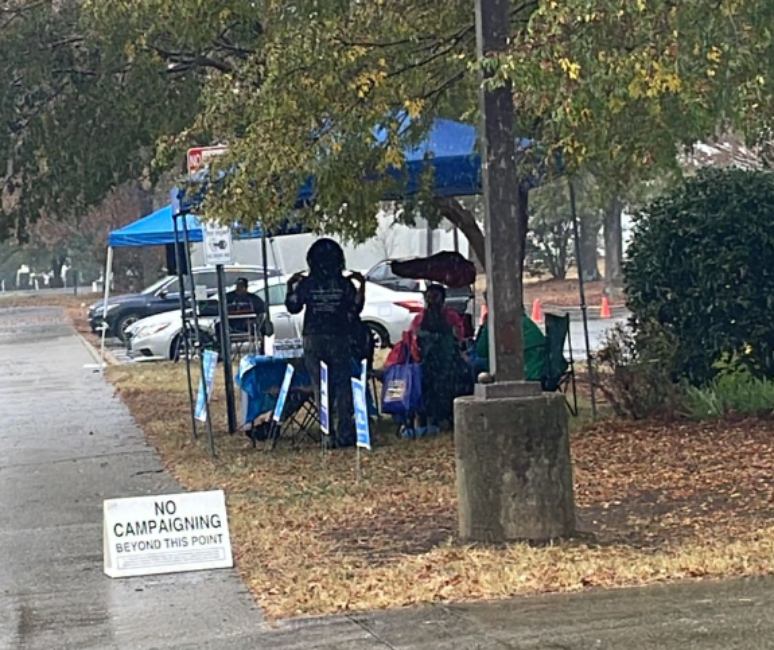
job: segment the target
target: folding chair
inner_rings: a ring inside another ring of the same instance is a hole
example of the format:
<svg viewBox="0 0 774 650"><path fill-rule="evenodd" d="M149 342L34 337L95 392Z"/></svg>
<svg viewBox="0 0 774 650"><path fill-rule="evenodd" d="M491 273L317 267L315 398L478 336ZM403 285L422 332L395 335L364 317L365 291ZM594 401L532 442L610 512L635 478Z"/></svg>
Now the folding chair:
<svg viewBox="0 0 774 650"><path fill-rule="evenodd" d="M265 316L261 315L257 316L253 314L235 315L229 315L229 335L232 348L232 361L238 362L244 354L246 349L248 354L253 354L259 352L261 339L260 332Z"/></svg>
<svg viewBox="0 0 774 650"><path fill-rule="evenodd" d="M268 435L271 449L275 449L282 437L288 438L294 448L298 447L303 437L307 437L318 445L320 441L320 437L315 428L319 418L319 412L314 397L314 391L309 387L293 387L289 392L285 407L279 422L272 420Z"/></svg>
<svg viewBox="0 0 774 650"><path fill-rule="evenodd" d="M545 313L545 358L544 375L541 381L543 390L549 392L561 391L565 397L568 409L573 416L578 416L578 406L576 380L574 368L574 361L570 333L570 314L560 315ZM565 340L567 342L569 351L569 362L564 355ZM571 386L572 392L572 403L568 395Z"/></svg>

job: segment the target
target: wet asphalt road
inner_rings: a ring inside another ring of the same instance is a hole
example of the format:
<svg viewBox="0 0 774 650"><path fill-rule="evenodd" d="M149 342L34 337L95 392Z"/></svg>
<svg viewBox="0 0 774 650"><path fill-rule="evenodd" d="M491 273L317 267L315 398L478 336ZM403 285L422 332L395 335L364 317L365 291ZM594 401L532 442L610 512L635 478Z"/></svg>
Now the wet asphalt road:
<svg viewBox="0 0 774 650"><path fill-rule="evenodd" d="M101 502L106 498L178 491L127 411L101 376L82 367L94 361L58 310L0 310L0 650L166 650L170 649L261 650L494 650L536 649L575 650L609 649L742 650L774 647L774 578L684 584L569 595L553 595L470 605L440 605L389 612L286 621L275 627L266 624L234 571L218 571L112 581L102 574Z"/></svg>

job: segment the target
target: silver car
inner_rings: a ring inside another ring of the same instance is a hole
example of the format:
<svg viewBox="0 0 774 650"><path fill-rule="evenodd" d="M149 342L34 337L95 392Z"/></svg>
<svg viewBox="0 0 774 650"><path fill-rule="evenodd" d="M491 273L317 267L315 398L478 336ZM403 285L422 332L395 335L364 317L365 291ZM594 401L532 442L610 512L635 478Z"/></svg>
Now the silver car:
<svg viewBox="0 0 774 650"><path fill-rule="evenodd" d="M373 333L377 347L388 347L400 340L402 333L409 328L412 320L423 307L423 296L419 293L397 292L367 281L366 288L366 301L361 317ZM145 318L132 325L127 331L127 347L130 357L138 361L171 360L177 359L183 347L181 314L179 310ZM304 314L291 315L285 307L287 276L269 277L269 307L271 319L275 330L275 340L301 339ZM200 317L200 329L206 332L211 331L215 322L214 317ZM264 281L250 283L249 290L264 298Z"/></svg>

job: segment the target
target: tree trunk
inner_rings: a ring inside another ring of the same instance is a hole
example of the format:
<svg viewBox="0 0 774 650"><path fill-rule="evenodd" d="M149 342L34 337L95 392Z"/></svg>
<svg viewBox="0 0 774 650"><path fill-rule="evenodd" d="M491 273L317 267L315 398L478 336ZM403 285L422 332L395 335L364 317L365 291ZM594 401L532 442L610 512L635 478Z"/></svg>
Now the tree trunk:
<svg viewBox="0 0 774 650"><path fill-rule="evenodd" d="M468 241L471 249L483 269L486 269L486 264L485 243L484 234L478 224L472 212L465 209L455 198L437 198L436 205L442 215L461 231Z"/></svg>
<svg viewBox="0 0 774 650"><path fill-rule="evenodd" d="M618 199L613 199L604 214L604 238L605 260L605 283L608 294L612 296L623 284L623 245L622 218L623 206Z"/></svg>
<svg viewBox="0 0 774 650"><path fill-rule="evenodd" d="M67 260L66 254L56 254L52 260L52 268L51 270L53 274L50 285L53 288L62 288L64 284L62 277L62 270Z"/></svg>
<svg viewBox="0 0 774 650"><path fill-rule="evenodd" d="M527 241L527 236L529 228L529 190L520 185L518 196L517 212L519 216L522 241L520 243L521 256L520 263L520 274L523 285L524 270L526 257Z"/></svg>
<svg viewBox="0 0 774 650"><path fill-rule="evenodd" d="M584 281L596 281L601 279L601 275L598 266L598 237L601 225L597 220L592 220L587 216L586 218L580 217L580 230L581 240L580 244Z"/></svg>
<svg viewBox="0 0 774 650"><path fill-rule="evenodd" d="M472 250L482 269L486 270L485 236L475 219L471 211L467 210L455 198L438 198L435 203L442 216L449 220L467 239ZM526 245L529 217L529 198L528 189L522 188L519 192L519 201L517 207L522 227L521 258L521 272L523 277L526 253Z"/></svg>

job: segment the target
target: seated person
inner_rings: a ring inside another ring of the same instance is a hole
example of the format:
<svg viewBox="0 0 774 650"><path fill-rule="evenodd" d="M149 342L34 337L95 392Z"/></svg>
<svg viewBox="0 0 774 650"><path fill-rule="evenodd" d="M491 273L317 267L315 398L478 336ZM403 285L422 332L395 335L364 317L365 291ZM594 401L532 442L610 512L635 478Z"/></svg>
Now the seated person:
<svg viewBox="0 0 774 650"><path fill-rule="evenodd" d="M441 284L431 284L425 294L425 308L414 319L411 325L411 332L416 335L421 330L441 327L441 321L446 323L460 345L465 339L465 327L463 319L457 311L445 304L446 296L446 290Z"/></svg>
<svg viewBox="0 0 774 650"><path fill-rule="evenodd" d="M538 326L527 316L526 311L522 310L523 339L524 351L525 379L529 381L540 381L543 377L545 362L545 336ZM489 372L488 319L485 315L474 344L475 358L473 369L476 377L483 372Z"/></svg>
<svg viewBox="0 0 774 650"><path fill-rule="evenodd" d="M443 286L435 284L429 287L425 295L426 305L423 311L413 320L411 331L417 340L420 363L422 367L422 393L425 411L418 416L418 435L437 433L444 422L451 424L453 420L453 403L456 398L471 393L473 381L469 368L463 357L460 349L465 337L463 321L459 314L445 304L446 291Z"/></svg>
<svg viewBox="0 0 774 650"><path fill-rule="evenodd" d="M248 279L241 277L236 280L235 289L226 295L229 316L240 315L254 315L259 321L261 325L261 333L265 335L269 335L266 325L266 309L264 301L257 295L248 291ZM231 321L230 326L231 331L240 332L248 332L248 319L240 319Z"/></svg>

